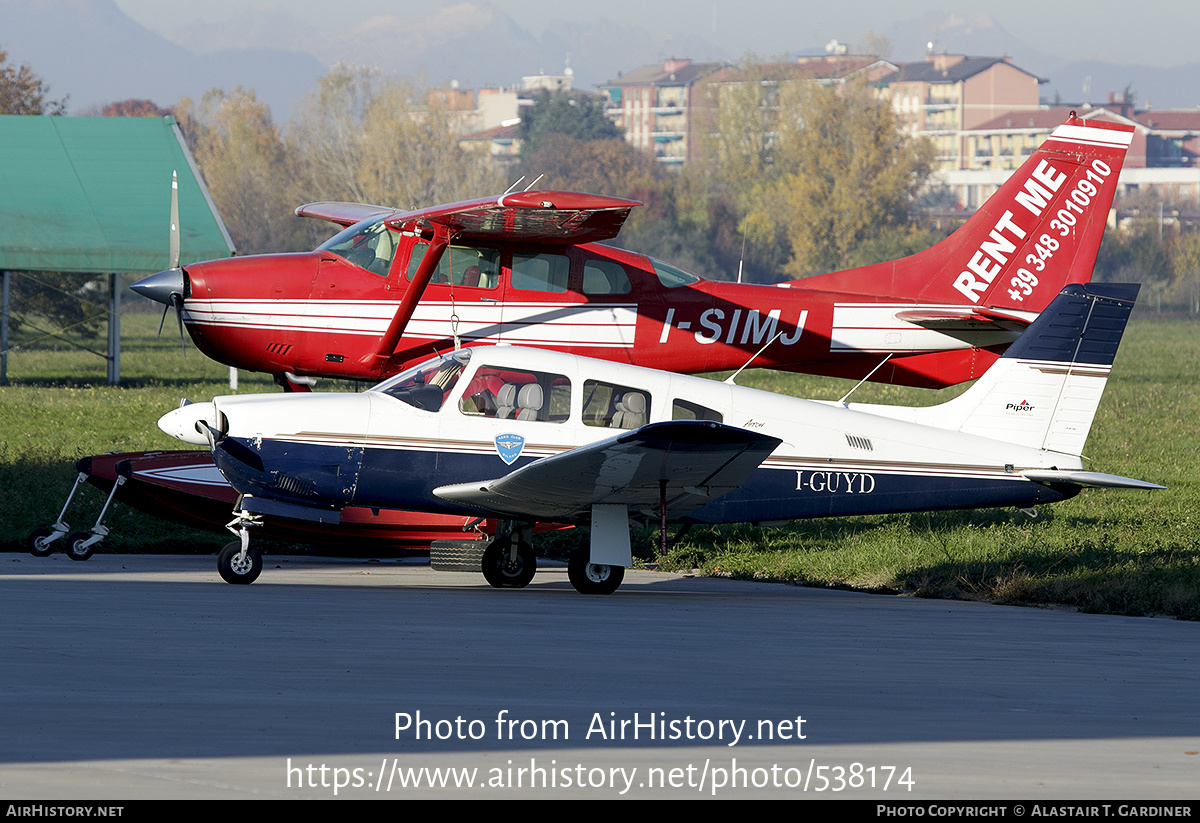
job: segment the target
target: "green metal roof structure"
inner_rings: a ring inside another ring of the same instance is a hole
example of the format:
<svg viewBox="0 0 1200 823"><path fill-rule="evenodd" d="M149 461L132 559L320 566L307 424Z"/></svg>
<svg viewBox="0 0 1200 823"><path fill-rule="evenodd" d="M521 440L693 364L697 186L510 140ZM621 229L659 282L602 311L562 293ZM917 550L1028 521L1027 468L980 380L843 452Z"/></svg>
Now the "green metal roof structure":
<svg viewBox="0 0 1200 823"><path fill-rule="evenodd" d="M0 270L96 273L149 273L168 268L169 227L172 171L178 171L181 255L184 262L226 257L234 253L234 245L201 179L174 118L76 117L1 115L0 120Z"/></svg>

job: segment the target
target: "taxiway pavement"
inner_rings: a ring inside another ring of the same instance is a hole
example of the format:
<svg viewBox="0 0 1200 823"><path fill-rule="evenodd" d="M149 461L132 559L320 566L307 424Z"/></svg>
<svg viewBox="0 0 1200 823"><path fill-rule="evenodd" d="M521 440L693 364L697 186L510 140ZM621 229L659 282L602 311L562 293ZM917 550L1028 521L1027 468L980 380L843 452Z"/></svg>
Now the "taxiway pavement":
<svg viewBox="0 0 1200 823"><path fill-rule="evenodd" d="M1200 793L1200 623L842 592L633 570L612 597L583 597L570 588L564 565L545 567L525 590L493 590L477 575L436 572L420 562L268 557L261 579L249 587L221 583L212 557L96 556L86 563L0 554L0 795L8 799L268 798L555 797L774 797L923 799L1195 799Z"/></svg>

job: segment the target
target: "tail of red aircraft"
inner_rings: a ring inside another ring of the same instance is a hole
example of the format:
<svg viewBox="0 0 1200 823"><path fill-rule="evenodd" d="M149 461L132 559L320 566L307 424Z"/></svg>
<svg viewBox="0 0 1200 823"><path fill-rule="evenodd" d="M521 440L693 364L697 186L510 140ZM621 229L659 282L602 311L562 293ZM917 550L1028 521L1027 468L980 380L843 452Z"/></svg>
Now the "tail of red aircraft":
<svg viewBox="0 0 1200 823"><path fill-rule="evenodd" d="M1037 151L951 236L930 248L910 257L792 282L799 286L929 305L948 304L1021 312L1040 312L1067 284L1089 282L1117 185L1118 177L1133 135L1133 126L1085 120L1073 116L1054 130Z"/></svg>

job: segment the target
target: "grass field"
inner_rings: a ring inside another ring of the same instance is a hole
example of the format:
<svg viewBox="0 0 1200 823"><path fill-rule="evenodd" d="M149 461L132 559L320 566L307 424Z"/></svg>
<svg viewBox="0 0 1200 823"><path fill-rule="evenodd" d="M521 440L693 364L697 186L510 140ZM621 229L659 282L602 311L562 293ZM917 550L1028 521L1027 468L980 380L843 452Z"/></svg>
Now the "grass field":
<svg viewBox="0 0 1200 823"><path fill-rule="evenodd" d="M1085 451L1093 470L1139 478L1169 486L1165 492L1087 490L1072 500L1040 509L1036 520L1014 510L988 510L799 521L774 531L744 526L694 529L658 559L654 531L639 534L637 553L667 569L698 569L704 573L935 597L966 598L1028 604L1066 604L1093 611L1200 618L1200 505L1197 469L1200 444L1200 322L1144 316L1131 322ZM96 453L179 447L156 428L155 420L186 396L194 400L228 392L228 370L190 349L181 354L177 338L154 339L158 315L130 314L123 318L122 388L106 388L104 360L69 348L18 350L9 354L10 387L0 387L0 485L9 504L0 516L0 549L24 551L23 539L33 528L52 524L74 479L74 459ZM99 551L215 551L229 537L163 523L117 505L104 522L113 530ZM738 383L804 397L836 399L851 385L845 381L749 370ZM926 405L947 400L958 390L935 392L866 384L854 394L855 401ZM103 500L97 490L86 488L67 519L77 530L90 527ZM276 391L268 377L242 373L240 392ZM561 549L570 532L545 541L547 550ZM327 381L321 388L347 388Z"/></svg>

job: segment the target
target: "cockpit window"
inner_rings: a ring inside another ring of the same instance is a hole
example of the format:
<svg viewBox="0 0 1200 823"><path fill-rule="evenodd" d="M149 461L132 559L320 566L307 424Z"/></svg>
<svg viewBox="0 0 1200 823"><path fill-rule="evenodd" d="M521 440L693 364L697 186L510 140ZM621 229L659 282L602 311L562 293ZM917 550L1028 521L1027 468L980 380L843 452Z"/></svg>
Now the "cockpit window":
<svg viewBox="0 0 1200 823"><path fill-rule="evenodd" d="M663 286L670 289L689 285L699 282L701 278L688 272L653 258L649 258L660 281Z"/></svg>
<svg viewBox="0 0 1200 823"><path fill-rule="evenodd" d="M420 364L373 387L370 391L382 393L420 409L433 412L440 410L445 397L452 391L459 377L469 362L470 352L464 349Z"/></svg>
<svg viewBox="0 0 1200 823"><path fill-rule="evenodd" d="M385 215L364 220L347 228L319 246L318 250L330 251L357 266L382 276L387 277L397 246L398 236L389 229L384 222Z"/></svg>
<svg viewBox="0 0 1200 823"><path fill-rule="evenodd" d="M444 252L434 273L431 278L430 283L480 288L495 288L499 282L500 260L499 252L494 249L451 245ZM412 280L429 247L427 243L422 242L414 246L407 268L407 280Z"/></svg>

